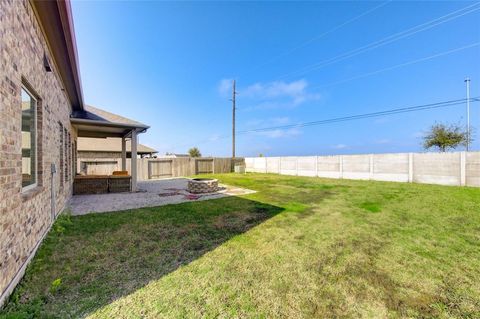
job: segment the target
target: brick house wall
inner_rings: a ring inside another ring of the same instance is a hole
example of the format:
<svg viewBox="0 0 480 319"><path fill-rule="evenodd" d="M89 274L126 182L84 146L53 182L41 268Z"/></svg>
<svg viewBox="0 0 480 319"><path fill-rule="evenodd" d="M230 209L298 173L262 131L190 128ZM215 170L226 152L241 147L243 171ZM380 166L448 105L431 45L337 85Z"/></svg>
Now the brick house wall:
<svg viewBox="0 0 480 319"><path fill-rule="evenodd" d="M28 0L1 0L0 6L0 193L0 306L22 276L25 267L53 222L51 199L51 194L55 194L55 217L65 206L71 195L72 190L75 132L70 123L71 108L68 97L62 88L62 81L56 70L43 33L37 19L33 8ZM22 180L21 91L22 85L27 85L38 99L37 110L37 186L27 191L22 191ZM44 54L50 59L53 72L46 72L44 65ZM56 165L57 171L52 180L51 169L52 162Z"/></svg>

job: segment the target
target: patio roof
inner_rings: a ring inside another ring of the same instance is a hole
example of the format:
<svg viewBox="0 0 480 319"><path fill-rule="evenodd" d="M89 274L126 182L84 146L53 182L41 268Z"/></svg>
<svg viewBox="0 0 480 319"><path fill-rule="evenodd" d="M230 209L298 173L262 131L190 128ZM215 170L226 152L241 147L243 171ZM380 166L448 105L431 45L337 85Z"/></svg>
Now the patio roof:
<svg viewBox="0 0 480 319"><path fill-rule="evenodd" d="M71 119L72 125L78 129L78 137L92 137L96 138L115 137L129 137L133 130L139 133L145 132L149 127L147 125L95 107L85 105L84 110L76 110L72 112Z"/></svg>
<svg viewBox="0 0 480 319"><path fill-rule="evenodd" d="M135 192L137 189L136 185L137 181L137 156L138 134L146 131L149 127L147 125L95 107L85 105L83 110L73 110L70 120L72 125L77 129L77 137L84 137L102 138L111 137L118 137L122 138L122 171L127 170L126 161L126 138L131 138L131 160L130 173L132 177L131 182L131 190Z"/></svg>

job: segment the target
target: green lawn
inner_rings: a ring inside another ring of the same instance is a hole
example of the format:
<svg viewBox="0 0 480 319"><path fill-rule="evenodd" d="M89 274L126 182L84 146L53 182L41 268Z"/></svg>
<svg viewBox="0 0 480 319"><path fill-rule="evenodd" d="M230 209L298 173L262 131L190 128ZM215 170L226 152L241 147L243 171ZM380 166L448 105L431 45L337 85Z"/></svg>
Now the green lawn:
<svg viewBox="0 0 480 319"><path fill-rule="evenodd" d="M255 194L184 204L59 219L28 269L26 275L0 316L10 318L38 317L147 318L247 317L264 318L405 317L480 318L480 189L396 183L340 180L260 174L234 175L217 175L222 182L256 190Z"/></svg>

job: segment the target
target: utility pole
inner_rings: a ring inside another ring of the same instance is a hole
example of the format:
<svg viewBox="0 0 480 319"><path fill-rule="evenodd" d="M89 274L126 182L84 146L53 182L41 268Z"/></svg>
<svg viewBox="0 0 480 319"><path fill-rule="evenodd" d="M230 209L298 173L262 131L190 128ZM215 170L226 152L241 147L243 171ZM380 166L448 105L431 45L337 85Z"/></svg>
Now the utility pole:
<svg viewBox="0 0 480 319"><path fill-rule="evenodd" d="M232 158L235 159L235 132L236 134L235 126L236 118L235 120L236 112L236 93L237 95L236 88L236 82L237 81L233 80L232 87Z"/></svg>
<svg viewBox="0 0 480 319"><path fill-rule="evenodd" d="M467 118L467 137L466 150L469 151L470 143L470 80L468 77L465 79L466 87L466 104L467 110L466 108Z"/></svg>

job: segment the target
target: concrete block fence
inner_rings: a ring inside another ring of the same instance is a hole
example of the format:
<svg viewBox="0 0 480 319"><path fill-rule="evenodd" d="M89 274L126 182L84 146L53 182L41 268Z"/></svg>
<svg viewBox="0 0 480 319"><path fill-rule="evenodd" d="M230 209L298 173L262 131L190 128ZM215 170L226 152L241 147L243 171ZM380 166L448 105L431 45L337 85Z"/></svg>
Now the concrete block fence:
<svg viewBox="0 0 480 319"><path fill-rule="evenodd" d="M480 152L451 152L447 153L404 153L349 155L319 156L258 157L245 157L246 172L272 173L290 175L335 178L370 180L421 183L447 185L480 187Z"/></svg>

